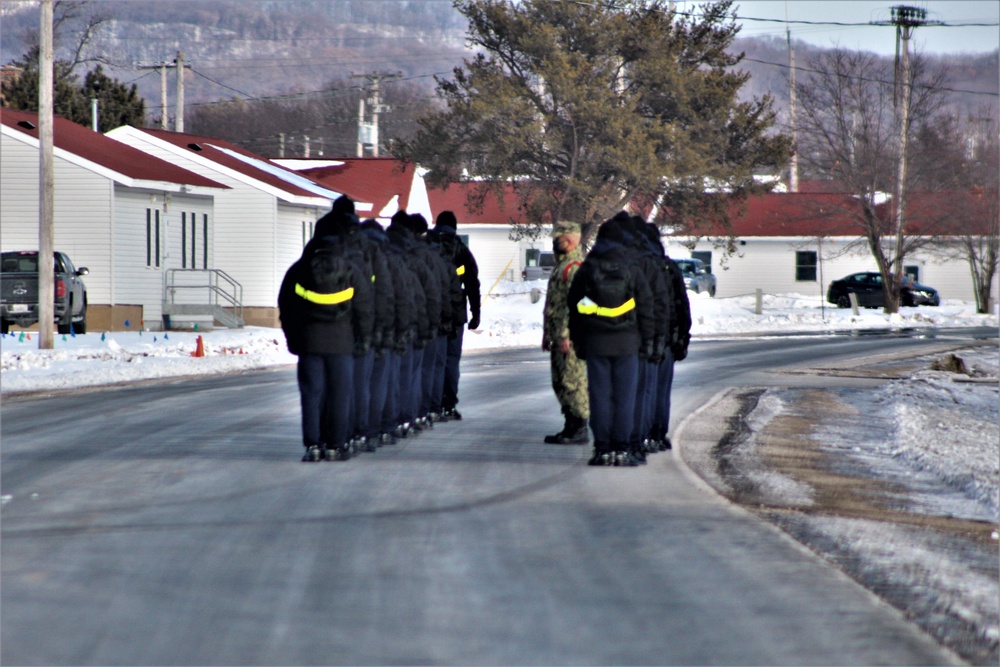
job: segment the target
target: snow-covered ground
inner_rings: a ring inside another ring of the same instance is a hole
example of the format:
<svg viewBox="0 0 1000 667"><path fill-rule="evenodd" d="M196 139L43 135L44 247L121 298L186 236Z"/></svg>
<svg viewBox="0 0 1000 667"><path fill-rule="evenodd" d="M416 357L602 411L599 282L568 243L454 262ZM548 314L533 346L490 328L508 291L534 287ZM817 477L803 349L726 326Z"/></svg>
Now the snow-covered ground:
<svg viewBox="0 0 1000 667"><path fill-rule="evenodd" d="M955 382L955 374L930 370L889 382L872 397L893 422L886 442L850 443L850 448L866 448L898 479L898 467L914 478L914 502L928 504L928 512L997 523L1000 506L1000 384L1000 348L993 344L961 355L967 367L981 382ZM278 329L248 327L244 329L193 332L127 331L56 337L54 350L38 350L37 334L15 332L0 339L0 393L5 396L24 392L62 390L156 378L227 373L257 368L295 364ZM999 326L998 315L977 315L971 303L945 300L940 307L907 308L889 317L880 310L862 310L859 315L824 304L819 296L765 295L759 316L754 296L725 299L690 294L694 337L702 339L720 336L878 329ZM971 577L961 558L924 541L914 542L905 526L874 526L869 522L833 518L816 520L810 527L861 553L866 565L883 572L924 573L926 579L914 584L911 576L904 584L928 587L953 610L971 619L987 641L997 642L997 584L994 578ZM545 282L500 283L485 300L480 330L465 333L465 350L540 345ZM781 410L779 393L762 403L754 419L767 421ZM945 507L939 491L920 497L921 480L929 478L952 491ZM205 357L193 357L199 335L204 343ZM791 488L790 494L808 494L808 489Z"/></svg>

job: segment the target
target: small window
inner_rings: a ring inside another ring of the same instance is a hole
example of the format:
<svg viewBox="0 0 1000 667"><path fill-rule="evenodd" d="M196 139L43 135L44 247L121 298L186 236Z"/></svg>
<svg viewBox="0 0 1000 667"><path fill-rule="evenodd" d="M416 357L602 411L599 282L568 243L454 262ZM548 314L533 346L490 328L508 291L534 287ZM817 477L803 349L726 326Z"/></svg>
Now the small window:
<svg viewBox="0 0 1000 667"><path fill-rule="evenodd" d="M466 247L469 247L469 235L467 234L461 234L457 236Z"/></svg>
<svg viewBox="0 0 1000 667"><path fill-rule="evenodd" d="M160 267L160 210L147 209L146 214L146 264L148 268Z"/></svg>
<svg viewBox="0 0 1000 667"><path fill-rule="evenodd" d="M187 214L183 212L181 214L181 252L182 250L181 259L181 269L187 269Z"/></svg>
<svg viewBox="0 0 1000 667"><path fill-rule="evenodd" d="M915 265L909 265L904 267L904 275L909 276L913 282L920 283L920 267Z"/></svg>
<svg viewBox="0 0 1000 667"><path fill-rule="evenodd" d="M534 248L530 248L526 250L525 261L525 267L533 267L538 266L539 258L542 250Z"/></svg>
<svg viewBox="0 0 1000 667"><path fill-rule="evenodd" d="M707 273L711 273L712 259L712 251L691 251L691 258L701 260Z"/></svg>
<svg viewBox="0 0 1000 667"><path fill-rule="evenodd" d="M817 251L796 251L796 281L801 282L815 282L817 279Z"/></svg>

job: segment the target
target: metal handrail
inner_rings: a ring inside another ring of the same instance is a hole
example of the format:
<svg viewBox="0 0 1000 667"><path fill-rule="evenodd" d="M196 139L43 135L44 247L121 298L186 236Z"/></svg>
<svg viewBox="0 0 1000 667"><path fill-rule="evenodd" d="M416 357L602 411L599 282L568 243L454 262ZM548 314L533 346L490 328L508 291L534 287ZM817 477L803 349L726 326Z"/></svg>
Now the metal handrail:
<svg viewBox="0 0 1000 667"><path fill-rule="evenodd" d="M164 277L164 289L165 303L172 304L178 303L176 298L178 290L202 289L208 292L207 305L232 310L234 315L242 320L243 314L243 289L242 285L221 269L178 269L174 268L165 270ZM180 273L193 274L207 274L207 283L189 283L178 284L176 275Z"/></svg>

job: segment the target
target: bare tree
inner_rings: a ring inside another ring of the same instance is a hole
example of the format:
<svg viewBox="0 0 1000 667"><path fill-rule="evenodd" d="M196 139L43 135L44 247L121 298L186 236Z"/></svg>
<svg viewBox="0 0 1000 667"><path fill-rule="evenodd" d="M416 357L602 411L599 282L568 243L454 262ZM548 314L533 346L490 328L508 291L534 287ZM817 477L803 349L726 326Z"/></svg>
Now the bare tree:
<svg viewBox="0 0 1000 667"><path fill-rule="evenodd" d="M884 204L897 178L899 155L897 138L899 134L894 105L894 81L891 66L872 54L838 49L821 55L810 64L811 73L796 87L801 110L798 119L800 164L810 177L831 180L856 198L852 212L858 224L859 239L866 244L873 257L886 285L886 313L897 312L901 301L900 291L902 276L893 275L892 267L916 250L932 242L935 235L932 225L922 224L920 228L897 230ZM944 104L942 75L930 76L920 57L913 61L909 119L910 155L923 151L919 138L931 136ZM915 168L907 171L907 190L926 187L934 176L925 169Z"/></svg>
<svg viewBox="0 0 1000 667"><path fill-rule="evenodd" d="M988 313L993 295L991 289L1000 264L1000 185L1000 141L996 108L983 106L964 126L954 120L945 126L938 149L927 161L936 165L939 181L948 191L942 205L926 207L931 210L941 210L945 234L932 251L944 261L963 261L968 263L973 283L978 313Z"/></svg>
<svg viewBox="0 0 1000 667"><path fill-rule="evenodd" d="M114 19L109 12L91 0L57 0L53 7L53 39L56 51L56 56L70 75L78 66L93 63L113 65L103 54L92 50L95 39L99 30ZM33 28L24 35L24 41L29 45L28 54L36 53L39 42L39 36L37 28Z"/></svg>

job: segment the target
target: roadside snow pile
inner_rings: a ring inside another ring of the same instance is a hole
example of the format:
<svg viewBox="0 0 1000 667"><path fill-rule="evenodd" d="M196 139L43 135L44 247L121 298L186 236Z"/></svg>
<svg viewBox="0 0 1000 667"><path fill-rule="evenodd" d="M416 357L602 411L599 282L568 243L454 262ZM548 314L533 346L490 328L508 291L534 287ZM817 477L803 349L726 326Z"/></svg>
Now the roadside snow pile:
<svg viewBox="0 0 1000 667"><path fill-rule="evenodd" d="M191 332L149 332L131 331L56 337L54 350L37 349L37 334L12 333L0 338L0 389L3 393L63 389L112 384L143 379L222 374L277 365L294 364L296 358L288 352L280 330L249 327L242 330L216 331L199 334ZM200 335L203 341L204 357L194 357Z"/></svg>
<svg viewBox="0 0 1000 667"><path fill-rule="evenodd" d="M911 378L893 382L879 391L876 400L887 407L895 419L896 433L892 455L918 473L930 474L983 507L982 512L964 518L1000 521L1000 379L1000 349L980 349L956 354L970 370L981 375L977 378L936 370L921 371ZM966 381L980 378L983 382Z"/></svg>

